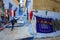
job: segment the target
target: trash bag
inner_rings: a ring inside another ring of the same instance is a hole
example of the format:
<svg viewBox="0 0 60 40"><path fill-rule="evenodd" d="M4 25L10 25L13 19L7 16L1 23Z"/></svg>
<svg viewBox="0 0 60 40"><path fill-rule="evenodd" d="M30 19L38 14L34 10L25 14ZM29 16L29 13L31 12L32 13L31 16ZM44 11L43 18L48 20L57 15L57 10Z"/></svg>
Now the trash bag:
<svg viewBox="0 0 60 40"><path fill-rule="evenodd" d="M1 16L0 18L0 24L2 21Z"/></svg>

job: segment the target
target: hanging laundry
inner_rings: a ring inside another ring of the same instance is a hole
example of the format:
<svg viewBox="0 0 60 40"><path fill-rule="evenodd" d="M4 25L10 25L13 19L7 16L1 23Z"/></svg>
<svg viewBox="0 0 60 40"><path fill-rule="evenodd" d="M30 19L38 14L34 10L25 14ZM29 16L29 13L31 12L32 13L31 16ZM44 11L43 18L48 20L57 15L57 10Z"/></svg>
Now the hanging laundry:
<svg viewBox="0 0 60 40"><path fill-rule="evenodd" d="M5 23L8 23L9 19L8 21L8 10L6 9L4 9L4 11Z"/></svg>
<svg viewBox="0 0 60 40"><path fill-rule="evenodd" d="M10 16L9 14L10 17L14 17L14 12L11 8L10 11Z"/></svg>
<svg viewBox="0 0 60 40"><path fill-rule="evenodd" d="M0 18L0 24L2 21L1 16Z"/></svg>
<svg viewBox="0 0 60 40"><path fill-rule="evenodd" d="M31 22L33 15L33 11L31 9L30 14L30 16L29 17Z"/></svg>
<svg viewBox="0 0 60 40"><path fill-rule="evenodd" d="M14 10L12 8L13 5L10 3L9 4L9 17L8 15L9 23L11 21L14 16Z"/></svg>
<svg viewBox="0 0 60 40"><path fill-rule="evenodd" d="M7 13L7 9L4 9L4 16L7 17L8 17Z"/></svg>
<svg viewBox="0 0 60 40"><path fill-rule="evenodd" d="M3 24L5 20L4 15L4 4L2 4L2 8L1 9L2 11L1 16L2 22Z"/></svg>
<svg viewBox="0 0 60 40"><path fill-rule="evenodd" d="M27 21L29 18L28 14L29 15L28 11L28 7L27 9Z"/></svg>
<svg viewBox="0 0 60 40"><path fill-rule="evenodd" d="M12 5L13 6L10 2L9 4L9 9L12 9Z"/></svg>
<svg viewBox="0 0 60 40"><path fill-rule="evenodd" d="M13 6L10 2L9 4L9 8L10 12L9 16L12 17L14 16L14 11L12 10L12 6Z"/></svg>
<svg viewBox="0 0 60 40"><path fill-rule="evenodd" d="M0 8L0 15L1 17L2 10Z"/></svg>
<svg viewBox="0 0 60 40"><path fill-rule="evenodd" d="M1 16L4 16L4 7L2 7L2 12Z"/></svg>
<svg viewBox="0 0 60 40"><path fill-rule="evenodd" d="M26 6L27 0L24 0L24 11L26 11Z"/></svg>
<svg viewBox="0 0 60 40"><path fill-rule="evenodd" d="M1 9L2 11L1 15L2 23L6 22L5 21L4 14L4 5Z"/></svg>
<svg viewBox="0 0 60 40"><path fill-rule="evenodd" d="M14 16L16 16L17 6L16 9L14 11Z"/></svg>
<svg viewBox="0 0 60 40"><path fill-rule="evenodd" d="M24 12L22 8L20 8L19 11L19 15L23 15Z"/></svg>
<svg viewBox="0 0 60 40"><path fill-rule="evenodd" d="M16 11L14 9L14 17L16 15Z"/></svg>
<svg viewBox="0 0 60 40"><path fill-rule="evenodd" d="M9 24L9 18L10 12L9 14L10 10L8 9L7 8L7 13L8 17L7 18Z"/></svg>

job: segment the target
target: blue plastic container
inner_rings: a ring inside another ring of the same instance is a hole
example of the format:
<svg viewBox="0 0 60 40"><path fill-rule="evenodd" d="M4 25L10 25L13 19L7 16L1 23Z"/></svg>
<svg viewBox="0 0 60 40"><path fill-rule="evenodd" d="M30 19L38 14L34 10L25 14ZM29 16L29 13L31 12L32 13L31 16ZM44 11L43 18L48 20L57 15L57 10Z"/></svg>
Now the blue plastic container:
<svg viewBox="0 0 60 40"><path fill-rule="evenodd" d="M39 33L49 33L53 32L53 25L51 24L48 24L49 21L51 23L52 19L50 18L44 18L36 16L36 31ZM44 21L48 22L45 24ZM42 24L41 22L42 20Z"/></svg>

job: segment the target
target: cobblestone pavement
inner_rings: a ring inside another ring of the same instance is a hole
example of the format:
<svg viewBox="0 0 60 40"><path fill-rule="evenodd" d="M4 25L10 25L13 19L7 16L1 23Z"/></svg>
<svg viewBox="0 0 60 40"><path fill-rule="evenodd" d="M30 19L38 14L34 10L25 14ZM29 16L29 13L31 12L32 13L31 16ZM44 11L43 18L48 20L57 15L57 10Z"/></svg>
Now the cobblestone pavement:
<svg viewBox="0 0 60 40"><path fill-rule="evenodd" d="M21 38L31 37L32 35L31 36L28 30L28 27L24 26L25 27L14 27L13 31L11 31L11 28L7 28L0 32L0 40L15 40Z"/></svg>
<svg viewBox="0 0 60 40"><path fill-rule="evenodd" d="M30 37L32 37L32 35L30 35L29 29L26 25L23 27L14 27L14 29L15 30L11 31L11 28L7 28L0 32L0 40L13 40L25 38ZM33 40L60 40L60 37L54 37L52 38L43 38L39 39L38 37L38 39L36 38Z"/></svg>

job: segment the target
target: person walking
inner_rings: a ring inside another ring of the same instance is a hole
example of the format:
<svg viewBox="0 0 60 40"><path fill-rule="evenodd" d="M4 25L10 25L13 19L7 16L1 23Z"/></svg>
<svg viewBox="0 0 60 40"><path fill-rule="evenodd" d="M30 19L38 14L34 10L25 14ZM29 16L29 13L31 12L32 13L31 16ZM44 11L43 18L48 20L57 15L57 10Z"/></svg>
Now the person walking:
<svg viewBox="0 0 60 40"><path fill-rule="evenodd" d="M12 25L11 31L13 31L14 27L14 25L17 21L14 17L11 21Z"/></svg>

